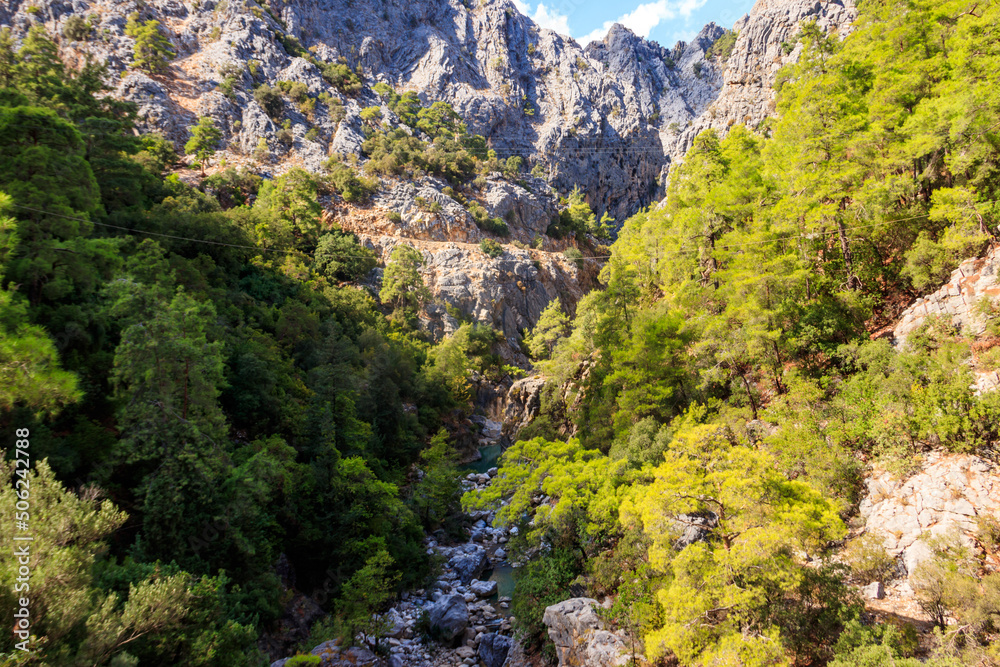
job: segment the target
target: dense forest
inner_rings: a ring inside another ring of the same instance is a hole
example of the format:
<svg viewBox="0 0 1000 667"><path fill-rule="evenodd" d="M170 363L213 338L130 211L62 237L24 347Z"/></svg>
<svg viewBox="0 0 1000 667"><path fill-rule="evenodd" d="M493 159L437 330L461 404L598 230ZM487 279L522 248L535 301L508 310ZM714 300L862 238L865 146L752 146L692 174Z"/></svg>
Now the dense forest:
<svg viewBox="0 0 1000 667"><path fill-rule="evenodd" d="M613 595L612 620L644 641L647 659L671 658L684 665L980 665L1000 663L1000 577L959 542L940 541L933 562L917 573L917 597L932 616L957 618L930 645L918 646L912 626L871 623L850 583L868 583L872 567L893 568L878 541L854 540L841 550L860 501L862 474L869 465L906 475L931 448L995 456L1000 427L1000 395L973 393L973 371L997 369L998 308L986 298L977 304L988 331L978 339L933 316L897 350L884 335L914 297L937 289L964 258L981 256L997 238L1000 10L995 3L865 1L855 30L845 41L805 24L801 30L802 58L779 74L778 115L759 134L734 125L722 140L713 130L702 133L672 177L665 204L627 220L602 275L604 289L586 295L571 321L554 304L532 334L533 350L548 381L541 414L507 453L496 483L463 501L470 507L493 507L508 499L497 520L522 526L521 549L542 545L549 555L528 565L515 602L521 623L539 645L547 639L541 610L564 597L568 585L582 582L594 597ZM713 524L708 541L678 543L686 527ZM983 550L997 553L997 525L981 530Z"/></svg>
<svg viewBox="0 0 1000 667"><path fill-rule="evenodd" d="M160 136L135 136L133 108L106 95L103 69L91 62L76 70L61 63L54 40L36 27L15 52L9 31L0 33L0 257L4 289L0 293L0 421L5 432L30 432L30 488L37 566L31 578L33 653L14 651L10 633L2 641L6 664L247 665L264 662L255 642L281 614L288 597L275 565L283 557L295 573L295 585L338 617L318 634L351 636L389 592L420 586L433 569L423 544L424 530L440 528L459 493L454 450L441 429L463 423L468 404L467 375L504 370L491 351L494 331L466 324L444 344L434 347L413 327L417 308L427 299L419 273L422 254L402 245L384 271L379 301L353 282L376 266L376 255L320 216L322 196L365 197L367 181L334 162L326 175L293 170L269 181L227 168L191 188L171 172L177 156ZM17 559L6 549L0 559L1 603L14 608ZM435 151L440 164L473 169L482 162L459 145ZM192 129L192 154L211 146L212 122L206 118ZM8 486L1 499L5 534L12 534L17 494ZM413 122L451 121L454 111L413 108ZM26 478L11 447L2 469L7 478ZM414 463L426 474L413 479Z"/></svg>
<svg viewBox="0 0 1000 667"><path fill-rule="evenodd" d="M404 122L424 135L378 129L373 108L361 175L350 162L331 160L322 175L294 169L266 181L248 172L224 168L191 185L177 175L175 150L163 137L134 133L135 109L110 97L102 66L69 67L44 29L33 29L16 48L9 31L0 32L0 431L30 434L30 473L6 443L5 477L30 481L35 566L31 581L34 652L16 651L10 633L0 640L0 653L10 665L267 665L257 639L273 630L290 596L283 569L331 615L314 628L312 643L335 636L351 642L391 596L426 585L440 566L424 549L424 535L439 528L463 538L459 509L497 509L496 524L519 527L509 551L531 559L517 576L516 627L541 661L553 658L541 614L577 587L612 601L605 620L631 637L651 665L1000 666L1000 576L984 565L1000 548L1000 523L982 523L978 551L944 538L914 578L916 598L940 627L926 637L904 622L872 622L856 588L896 567L879 543L853 537L864 472L873 466L906 476L930 449L998 456L1000 393L973 393L974 370L1000 370L1000 306L985 299L976 306L988 330L978 337L933 316L900 347L887 340L892 323L913 299L940 286L961 260L986 253L1000 232L1000 5L962 0L868 0L846 40L804 24L797 38L803 56L780 73L777 115L756 131L703 132L671 177L665 202L624 222L596 288L569 314L554 300L525 341L545 382L540 413L507 450L491 486L462 496L454 440L473 408L469 377L499 378L514 372L492 351L500 333L468 323L436 345L418 330L418 313L429 297L420 276L421 253L400 244L384 270L378 295L359 283L377 264L375 254L323 216L322 198L365 199L380 177L434 173L461 190L486 172L521 170L520 160L501 161L442 103L422 106L416 96L378 91ZM610 231L575 191L549 232L603 240ZM0 606L16 608L17 558L0 551ZM193 127L188 152L210 161L216 131L207 117ZM18 494L9 484L0 493L0 526L13 535ZM501 238L505 223L479 211L476 222ZM296 91L267 89L260 102L279 105ZM689 526L707 527L705 539L680 540Z"/></svg>

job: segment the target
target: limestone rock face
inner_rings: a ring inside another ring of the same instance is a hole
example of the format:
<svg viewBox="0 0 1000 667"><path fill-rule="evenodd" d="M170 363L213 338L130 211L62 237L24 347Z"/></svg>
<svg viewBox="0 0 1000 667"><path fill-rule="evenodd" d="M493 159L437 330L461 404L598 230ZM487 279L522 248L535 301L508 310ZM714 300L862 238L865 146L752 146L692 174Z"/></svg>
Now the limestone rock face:
<svg viewBox="0 0 1000 667"><path fill-rule="evenodd" d="M780 45L794 35L801 21L815 18L824 29L841 32L854 15L852 1L761 0L736 27L740 35L729 59L705 54L725 30L710 23L690 42L667 49L615 25L604 40L583 49L574 41L537 26L508 0L415 0L401 4L376 0L275 0L269 13L243 2L157 0L142 4L143 17L159 20L178 54L163 78L127 73L116 94L139 104L143 129L160 131L180 148L198 115L215 116L233 157L250 153L264 141L272 156L318 170L327 154L359 155L362 139L360 109L383 103L369 88L378 81L418 92L425 103L440 100L451 103L467 121L471 131L485 135L501 157L519 155L541 165L549 181L561 191L580 185L599 216L606 211L620 221L662 196L666 164L683 154L697 132L708 126L725 129L731 120L755 125L772 112L774 72L798 53L784 54ZM0 24L10 25L18 38L35 22L43 22L51 34L59 34L69 16L96 16L98 21L89 40L61 45L71 58L89 53L107 64L114 81L131 66L133 40L123 33L128 15L141 7L133 0L15 0L0 6ZM253 88L282 81L303 82L313 97L326 92L344 111L335 115L325 102L306 115L286 100L283 119L290 121L294 140L289 147L276 142L277 125L253 102ZM364 76L362 90L347 95L334 88L294 45L293 38L323 64L341 59ZM521 196L513 206L498 195L494 208L505 213L513 208L528 228L541 229L549 211ZM228 99L218 86L229 76L232 84Z"/></svg>
<svg viewBox="0 0 1000 667"><path fill-rule="evenodd" d="M1000 298L1000 281L998 275L1000 264L997 248L993 248L984 258L966 260L954 271L946 284L932 294L922 297L904 312L893 332L894 337L901 346L905 345L906 337L920 326L930 314L949 318L958 329L965 329L974 336L983 332L986 324L975 316L974 307L979 300L985 297L995 299Z"/></svg>
<svg viewBox="0 0 1000 667"><path fill-rule="evenodd" d="M543 621L548 628L549 637L555 644L560 667L614 667L629 664L633 657L628 650L628 644L622 636L605 630L603 624L594 611L597 601L590 598L574 598L546 608Z"/></svg>
<svg viewBox="0 0 1000 667"><path fill-rule="evenodd" d="M975 455L934 452L928 458L921 471L904 481L895 480L888 472L867 479L868 494L860 503L860 515L867 520L865 530L883 538L888 552L895 556L901 555L910 577L920 562L931 556L925 538L957 532L967 542L976 530L976 519L981 516L1000 518L1000 470L991 462Z"/></svg>
<svg viewBox="0 0 1000 667"><path fill-rule="evenodd" d="M748 15L737 21L732 29L739 34L722 76L723 81L716 98L698 118L677 139L670 147L669 153L676 158L683 156L699 132L712 127L723 134L734 124L742 124L752 129L774 113L776 96L773 86L778 70L786 64L797 62L803 47L794 41L802 23L813 20L825 32L846 37L858 15L854 0L758 0Z"/></svg>
<svg viewBox="0 0 1000 667"><path fill-rule="evenodd" d="M505 426L516 431L530 423L539 414L541 407L541 392L545 385L546 379L541 376L530 376L518 380L508 389L504 406L504 422Z"/></svg>
<svg viewBox="0 0 1000 667"><path fill-rule="evenodd" d="M593 260L586 261L581 268L560 253L505 247L502 255L493 259L484 254L477 245L468 244L405 240L395 237L358 235L361 241L374 248L384 261L389 261L392 249L399 243L410 244L423 252L425 261L422 271L425 283L439 300L475 321L490 324L504 335L506 346L500 351L508 363L527 364L527 359L520 347L521 333L532 328L549 302L560 297L572 304L578 301L596 274L599 265ZM460 324L445 307L427 307L422 327L439 337L452 332Z"/></svg>

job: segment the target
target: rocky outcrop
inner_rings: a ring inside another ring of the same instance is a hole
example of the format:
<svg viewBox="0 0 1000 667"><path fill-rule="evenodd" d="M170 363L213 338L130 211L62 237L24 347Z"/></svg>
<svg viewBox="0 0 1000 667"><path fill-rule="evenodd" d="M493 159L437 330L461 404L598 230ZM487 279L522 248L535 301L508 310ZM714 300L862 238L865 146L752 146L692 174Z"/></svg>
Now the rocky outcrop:
<svg viewBox="0 0 1000 667"><path fill-rule="evenodd" d="M933 293L919 299L903 313L892 333L898 345L905 346L906 337L921 326L929 316L934 315L946 318L958 329L975 336L983 332L985 324L974 312L977 302L985 297L995 300L1000 298L1000 282L998 276L1000 261L997 248L992 248L985 257L966 260L954 271L946 284Z"/></svg>
<svg viewBox="0 0 1000 667"><path fill-rule="evenodd" d="M504 406L504 425L511 431L511 435L516 435L517 431L527 425L541 412L541 393L547 380L541 376L530 376L518 380L508 389Z"/></svg>
<svg viewBox="0 0 1000 667"><path fill-rule="evenodd" d="M55 0L16 0L0 7L0 21L22 36L34 22L41 22L56 36L70 16L94 16L97 23L88 40L62 44L71 57L88 53L107 63L114 81L131 66L133 40L124 34L126 17L134 11L160 21L178 54L164 78L130 73L120 83L117 95L137 102L145 129L160 131L181 146L196 116L211 114L221 127L232 161L265 143L272 156L317 169L328 154L359 155L362 138L361 108L383 103L369 88L377 81L419 92L424 101L447 100L466 120L471 131L485 135L501 158L516 154L542 166L548 181L563 192L580 185L599 214L607 211L619 221L661 196L665 165L682 154L698 131L709 126L725 129L731 121L754 125L774 111L771 85L777 68L798 55L781 51L803 20L815 19L828 31L842 30L855 14L850 1L809 3L804 0L761 0L736 27L740 35L729 59L705 54L726 31L711 23L692 40L668 50L615 25L604 40L584 48L523 16L509 0L386 3L379 0L273 0L266 11L246 0L185 2L174 0L83 0L70 4ZM287 101L283 115L294 135L290 147L276 141L277 126L253 100L253 87L281 81L303 82L314 97L324 92L344 111L335 115L324 102L306 113ZM316 66L303 57L307 50L321 65L342 59L365 78L362 90L345 96L325 80ZM531 226L542 226L547 210L527 206L522 196L516 211ZM218 86L228 80L226 96Z"/></svg>
<svg viewBox="0 0 1000 667"><path fill-rule="evenodd" d="M489 257L477 245L406 240L395 237L358 234L362 242L375 249L384 262L388 262L393 248L400 243L406 243L423 252L425 263L422 271L425 282L438 302L427 307L421 325L437 338L454 331L461 324L448 310L455 311L478 322L491 325L503 334L506 344L500 352L508 363L527 365L528 361L520 346L522 333L532 328L549 302L560 297L573 304L581 298L596 276L599 265L596 260L580 260L581 266L559 253L505 246L500 257Z"/></svg>
<svg viewBox="0 0 1000 667"><path fill-rule="evenodd" d="M667 151L675 160L683 156L700 132L711 127L723 134L733 125L742 124L753 129L776 112L776 93L773 87L777 72L787 64L797 62L803 47L795 39L803 22L815 21L818 27L828 33L846 37L858 15L854 0L758 0L748 15L737 21L733 28L737 38L722 75L723 81L716 98L696 120L670 143L666 144Z"/></svg>
<svg viewBox="0 0 1000 667"><path fill-rule="evenodd" d="M927 538L958 533L967 543L975 534L979 517L990 516L1000 520L1000 471L995 464L979 456L934 452L929 455L920 471L905 480L897 480L889 473L876 474L866 480L868 492L860 505L860 516L866 520L865 531L883 537L887 551L903 560L908 574L912 575L918 564L930 556Z"/></svg>
<svg viewBox="0 0 1000 667"><path fill-rule="evenodd" d="M628 643L622 636L604 629L603 623L594 611L597 601L590 598L573 598L552 606L547 607L542 620L548 628L549 637L555 645L560 667L616 667L629 664L633 657L628 648Z"/></svg>

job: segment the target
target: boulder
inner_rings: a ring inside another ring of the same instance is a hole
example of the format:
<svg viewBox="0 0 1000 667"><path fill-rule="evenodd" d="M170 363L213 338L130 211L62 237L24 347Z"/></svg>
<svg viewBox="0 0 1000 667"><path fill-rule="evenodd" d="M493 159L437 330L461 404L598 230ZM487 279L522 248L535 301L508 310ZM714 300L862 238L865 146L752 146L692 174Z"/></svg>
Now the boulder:
<svg viewBox="0 0 1000 667"><path fill-rule="evenodd" d="M471 592L480 597L489 597L496 594L498 586L497 581L487 581L473 580L469 586Z"/></svg>
<svg viewBox="0 0 1000 667"><path fill-rule="evenodd" d="M406 627L406 623L404 619L395 608L391 608L382 618L387 624L387 629L385 633L387 637L399 638L405 633Z"/></svg>
<svg viewBox="0 0 1000 667"><path fill-rule="evenodd" d="M877 600L883 599L885 596L884 585L880 582L876 581L862 588L863 595L868 599Z"/></svg>
<svg viewBox="0 0 1000 667"><path fill-rule="evenodd" d="M453 594L441 598L429 611L429 620L431 628L445 643L450 643L457 637L463 634L469 623L469 612L467 604L461 595Z"/></svg>
<svg viewBox="0 0 1000 667"><path fill-rule="evenodd" d="M478 652L479 658L485 667L502 667L506 661L512 644L511 638L494 633L490 633L482 636L479 643Z"/></svg>
<svg viewBox="0 0 1000 667"><path fill-rule="evenodd" d="M482 546L474 544L467 544L457 549L448 561L448 565L454 570L460 581L464 584L468 584L490 566L486 554L486 550Z"/></svg>
<svg viewBox="0 0 1000 667"><path fill-rule="evenodd" d="M635 657L628 652L628 642L624 636L605 630L603 623L594 611L597 601L590 598L573 598L546 608L542 621L548 628L549 637L555 645L560 667L583 665L590 667L618 667L629 664Z"/></svg>

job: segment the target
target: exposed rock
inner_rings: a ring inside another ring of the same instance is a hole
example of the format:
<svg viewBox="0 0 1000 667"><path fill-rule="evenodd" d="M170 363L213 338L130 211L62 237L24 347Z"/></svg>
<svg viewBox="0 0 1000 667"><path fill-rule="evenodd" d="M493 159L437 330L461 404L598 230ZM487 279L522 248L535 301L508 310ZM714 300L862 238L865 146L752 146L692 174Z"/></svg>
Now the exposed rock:
<svg viewBox="0 0 1000 667"><path fill-rule="evenodd" d="M471 544L457 548L447 563L455 572L462 584L468 584L490 566L486 555L486 551L482 546Z"/></svg>
<svg viewBox="0 0 1000 667"><path fill-rule="evenodd" d="M677 524L682 528L682 533L674 545L675 549L680 550L692 544L705 540L714 528L718 526L718 516L712 512L707 512L703 515L682 514L678 516L676 520Z"/></svg>
<svg viewBox="0 0 1000 667"><path fill-rule="evenodd" d="M888 553L902 557L908 574L912 576L916 567L931 555L925 539L929 537L957 534L968 542L977 530L976 519L984 515L1000 518L1000 472L992 462L974 455L933 452L927 459L922 469L904 481L896 480L887 472L866 479L868 493L860 505L860 514L866 521L866 530L883 538Z"/></svg>
<svg viewBox="0 0 1000 667"><path fill-rule="evenodd" d="M928 316L936 315L949 319L955 327L972 335L978 335L985 329L985 323L975 316L974 308L978 301L985 297L992 299L1000 298L1000 283L997 278L1000 264L997 248L992 248L984 258L966 260L953 272L948 282L937 291L921 298L903 313L893 332L894 337L900 346L905 346L906 337L923 324ZM984 378L980 391L997 386L991 378Z"/></svg>
<svg viewBox="0 0 1000 667"><path fill-rule="evenodd" d="M540 376L532 376L516 380L507 392L507 398L504 409L504 424L515 432L530 423L539 413L541 408L541 392L545 385L546 379Z"/></svg>
<svg viewBox="0 0 1000 667"><path fill-rule="evenodd" d="M339 640L326 641L312 650L310 654L322 657L322 667L378 667L381 663L380 659L368 649L358 646L342 649L339 645Z"/></svg>
<svg viewBox="0 0 1000 667"><path fill-rule="evenodd" d="M528 361L520 346L522 332L532 328L549 301L561 297L575 305L593 279L599 266L596 260L585 261L582 268L562 255L507 246L501 256L494 258L487 257L479 247L465 244L424 242L407 240L406 243L424 252L425 263L423 270L424 282L441 302L478 322L491 325L502 333L506 342L502 355L508 363L527 365ZM439 338L459 324L448 319L447 308L427 309L427 317L422 323L423 327ZM381 254L383 261L388 261L395 246L404 241L395 237L358 235L360 239Z"/></svg>
<svg viewBox="0 0 1000 667"><path fill-rule="evenodd" d="M580 666L585 665L589 667L609 667L629 664L633 657L628 651L628 643L622 636L604 629L604 625L594 611L597 601L590 598L574 598L546 608L542 620L548 628L549 637L555 645L560 667Z"/></svg>
<svg viewBox="0 0 1000 667"><path fill-rule="evenodd" d="M399 638L403 635L407 628L405 620L394 607L386 613L383 618L387 625L387 629L385 633L387 637Z"/></svg>
<svg viewBox="0 0 1000 667"><path fill-rule="evenodd" d="M844 31L855 13L850 2L760 1L736 27L740 34L728 62L705 54L726 30L710 23L692 40L668 50L616 24L604 40L584 48L523 16L509 0L485 0L470 6L459 0L416 0L397 4L371 0L277 0L270 15L238 2L185 4L177 0L146 2L143 14L158 20L179 54L161 83L134 72L125 76L117 94L138 103L144 129L161 131L180 147L197 115L223 107L218 87L224 70L234 77L231 108L216 118L231 149L247 155L264 139L275 152L317 170L326 154L359 155L363 138L359 113L364 106L383 104L368 86L376 80L418 92L425 103L441 99L454 105L474 132L485 135L501 157L517 155L535 160L546 172L547 179L563 192L579 184L599 214L607 211L620 222L663 194L664 165L681 155L699 130L710 126L725 129L730 121L755 124L774 111L771 87L776 69L798 55L783 53L781 43L792 38L802 20L815 18L823 29ZM136 6L111 0L17 0L0 6L0 23L11 25L18 38L37 20L56 33L70 16L98 16L97 39L66 45L76 55L91 54L108 65L115 80L132 65L134 40L123 33L127 16ZM327 94L341 102L345 115L338 123L322 103L306 117L287 102L285 116L292 124L296 140L289 153L274 140L277 126L261 117L251 96L255 85L291 81L305 83L311 95ZM543 232L553 212L547 201L521 193L509 198L511 183L491 193L487 201L493 215L512 215L526 228ZM322 64L345 58L352 69L360 67L368 85L349 99L324 80L316 66L286 49L287 38L294 38ZM315 141L302 139L309 126L320 131Z"/></svg>
<svg viewBox="0 0 1000 667"><path fill-rule="evenodd" d="M733 124L742 124L753 129L776 111L774 84L776 74L786 64L797 62L803 47L794 40L804 22L814 20L821 30L844 37L848 35L857 13L854 0L758 0L748 15L736 22L732 29L738 34L731 54L726 63L722 86L711 105L670 143L665 142L668 153L676 159L684 154L701 131L712 127L723 135Z"/></svg>
<svg viewBox="0 0 1000 667"><path fill-rule="evenodd" d="M876 581L863 587L862 590L863 595L868 599L877 600L882 600L885 596L885 591L882 582Z"/></svg>
<svg viewBox="0 0 1000 667"><path fill-rule="evenodd" d="M505 636L494 633L490 633L482 636L479 642L478 651L479 658L485 667L503 667L509 654L512 642L510 638Z"/></svg>
<svg viewBox="0 0 1000 667"><path fill-rule="evenodd" d="M497 581L485 581L473 580L469 585L470 591L479 597L489 597L496 594L498 586Z"/></svg>
<svg viewBox="0 0 1000 667"><path fill-rule="evenodd" d="M469 624L469 610L466 602L461 595L453 594L440 599L429 611L429 619L431 627L438 633L442 640L447 643L452 641L463 633Z"/></svg>

